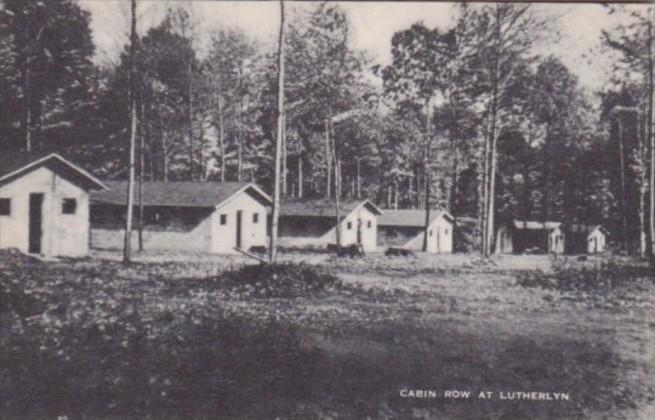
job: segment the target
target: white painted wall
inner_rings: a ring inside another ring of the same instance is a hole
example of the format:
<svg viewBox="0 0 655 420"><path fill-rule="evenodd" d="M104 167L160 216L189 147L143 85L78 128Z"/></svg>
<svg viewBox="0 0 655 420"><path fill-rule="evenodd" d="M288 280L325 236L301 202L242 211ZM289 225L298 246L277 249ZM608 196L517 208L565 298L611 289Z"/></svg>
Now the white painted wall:
<svg viewBox="0 0 655 420"><path fill-rule="evenodd" d="M562 231L558 228L551 230L549 237L549 252L557 254L564 254L564 243L565 237Z"/></svg>
<svg viewBox="0 0 655 420"><path fill-rule="evenodd" d="M363 206L356 209L344 217L340 223L341 245L346 246L357 244L357 232L358 224L361 220L361 232L362 246L365 252L373 252L377 251L377 215L372 212L367 207ZM282 236L278 239L280 247L319 247L323 248L330 244L336 244L336 227L333 227L320 237ZM350 222L350 229L347 227ZM336 218L329 217L333 220Z"/></svg>
<svg viewBox="0 0 655 420"><path fill-rule="evenodd" d="M242 210L242 233L241 231L242 244L241 248L247 250L253 246L267 246L267 207L263 205L258 201L253 198L249 193L244 192L234 197L222 205L217 207L216 211L212 214L211 227L211 252L225 254L235 253L237 226L237 211ZM220 215L227 215L227 222L224 226L220 224ZM254 213L258 214L258 222L254 224L253 217Z"/></svg>
<svg viewBox="0 0 655 420"><path fill-rule="evenodd" d="M89 238L89 196L85 190L68 181L46 167L40 167L13 181L0 187L0 198L11 198L11 216L0 216L0 248L14 247L28 253L29 225L29 196L33 193L44 193L44 199L42 207L42 228L41 251L44 256L82 256L88 254ZM62 203L64 198L72 198L77 200L77 205L75 213L70 215L62 214Z"/></svg>
<svg viewBox="0 0 655 420"><path fill-rule="evenodd" d="M604 252L606 248L606 237L604 233L598 229L594 229L588 236L587 241L587 245L588 247L587 252L591 254Z"/></svg>
<svg viewBox="0 0 655 420"><path fill-rule="evenodd" d="M427 253L453 253L453 224L443 217L439 217L432 222L428 229L428 242ZM419 251L423 250L424 235L423 231L408 241L403 247L409 249Z"/></svg>

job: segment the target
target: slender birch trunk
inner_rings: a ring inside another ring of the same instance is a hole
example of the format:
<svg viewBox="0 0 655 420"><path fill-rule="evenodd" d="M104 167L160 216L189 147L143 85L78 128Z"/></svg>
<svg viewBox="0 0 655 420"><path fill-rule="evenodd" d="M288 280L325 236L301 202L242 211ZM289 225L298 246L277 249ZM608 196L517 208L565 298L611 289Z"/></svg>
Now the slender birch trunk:
<svg viewBox="0 0 655 420"><path fill-rule="evenodd" d="M280 167L281 149L283 136L285 115L284 108L284 47L285 33L284 28L285 22L284 1L280 0L280 25L278 43L278 77L277 132L275 147L275 163L273 188L274 192L273 197L273 203L271 223L270 242L268 263L272 264L275 260L277 249L278 228L280 199Z"/></svg>
<svg viewBox="0 0 655 420"><path fill-rule="evenodd" d="M145 111L144 106L143 87L140 93L140 106L139 129L139 160L138 183L137 199L138 201L138 249L140 252L144 250L143 241L144 212L143 199L143 185L145 162L145 142L144 137L145 117L144 119Z"/></svg>
<svg viewBox="0 0 655 420"><path fill-rule="evenodd" d="M331 166L332 154L330 145L329 132L329 123L327 118L325 121L325 141L326 163L326 199L330 201L331 195Z"/></svg>
<svg viewBox="0 0 655 420"><path fill-rule="evenodd" d="M131 262L131 242L132 224L134 201L135 161L136 135L137 112L136 105L135 84L136 72L135 65L136 29L136 0L131 0L131 23L130 46L129 50L130 60L129 100L130 102L130 134L129 163L126 210L126 216L123 255L123 263L127 264Z"/></svg>

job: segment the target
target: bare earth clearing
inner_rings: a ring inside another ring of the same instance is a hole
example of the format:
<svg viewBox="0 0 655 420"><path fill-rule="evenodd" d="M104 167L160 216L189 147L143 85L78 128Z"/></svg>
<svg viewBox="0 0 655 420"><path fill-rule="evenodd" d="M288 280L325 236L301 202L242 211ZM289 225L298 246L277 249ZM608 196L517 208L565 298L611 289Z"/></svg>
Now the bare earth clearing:
<svg viewBox="0 0 655 420"><path fill-rule="evenodd" d="M531 268L550 269L551 261L545 256L504 257L485 264L465 255L386 258L378 255L359 259L339 259L325 255L282 254L281 260L310 262L338 275L345 287L316 295L284 298L262 297L216 285L208 277L250 262L246 259L180 255L145 254L138 263L126 269L115 262L119 255L100 251L92 259L33 264L30 281L83 301L96 301L96 306L69 304L67 308L36 317L34 331L47 331L52 318L71 319L92 315L94 325L107 321L107 337L96 349L87 364L103 367L103 373L132 386L135 400L144 390L120 375L143 371L145 387L157 396L143 396L149 403L133 412L119 391L109 391L108 408L88 407L67 406L65 391L57 399L64 402L44 404L41 413L93 418L117 416L121 404L136 417L205 418L310 418L551 419L655 419L655 285L647 281L635 288L613 291L612 298L592 297L586 294L517 286L517 273ZM111 336L124 333L110 329L123 318L102 305L124 306L132 301L147 340L130 349L128 358L143 357L128 367L118 367L96 354L112 354ZM517 391L569 393L570 401L500 401L499 394ZM26 357L26 342L4 340L9 350L1 368ZM437 390L439 398L400 398L400 390ZM80 387L93 387L90 376L68 385L71 393L81 392ZM446 390L471 391L469 399L442 398ZM1 391L20 389L5 372ZM219 318L239 322L209 328L206 320ZM22 404L10 398L2 402L14 413ZM195 385L207 390L205 395L187 395ZM491 400L478 399L480 391L493 391ZM2 270L10 275L17 268L5 263ZM50 387L66 380L50 377ZM601 260L579 262L591 268Z"/></svg>

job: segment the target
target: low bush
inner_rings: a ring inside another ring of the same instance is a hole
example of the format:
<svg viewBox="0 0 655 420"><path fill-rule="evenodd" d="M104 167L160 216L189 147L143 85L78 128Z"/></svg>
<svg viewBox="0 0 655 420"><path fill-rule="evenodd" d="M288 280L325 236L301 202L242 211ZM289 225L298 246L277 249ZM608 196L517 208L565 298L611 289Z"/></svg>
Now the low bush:
<svg viewBox="0 0 655 420"><path fill-rule="evenodd" d="M524 287L533 287L563 291L585 292L592 293L603 293L631 286L643 280L653 281L652 275L647 267L612 259L593 266L568 259L557 258L552 261L552 273L539 270L522 271L517 274L517 284Z"/></svg>
<svg viewBox="0 0 655 420"><path fill-rule="evenodd" d="M294 297L312 295L339 289L343 286L338 278L316 267L303 263L286 263L267 264L244 266L236 270L228 271L220 275L216 280L221 285L230 287L252 295L266 297Z"/></svg>

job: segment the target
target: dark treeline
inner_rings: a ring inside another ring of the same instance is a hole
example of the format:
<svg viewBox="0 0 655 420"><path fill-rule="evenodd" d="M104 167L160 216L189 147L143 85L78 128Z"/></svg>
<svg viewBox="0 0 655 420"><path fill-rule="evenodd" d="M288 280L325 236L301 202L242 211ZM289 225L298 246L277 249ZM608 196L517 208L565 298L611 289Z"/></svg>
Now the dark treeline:
<svg viewBox="0 0 655 420"><path fill-rule="evenodd" d="M449 30L433 29L419 23L394 34L391 43L392 63L385 67L375 66L364 52L351 48L348 16L337 4L316 3L288 15L285 39L285 121L282 151L281 196L368 198L387 208L446 208L456 215L476 218L483 253L490 253L495 225L510 218L608 225L616 245L632 253L649 253L653 237L651 180L653 129L653 7L626 10L607 8L608 13L625 13L625 24L602 34L604 48L615 51L614 78L601 92L588 92L573 71L555 56L539 55L537 34L552 33L555 22L539 17L525 4L455 5L457 20ZM138 35L135 53L136 79L134 83L137 119L137 173L146 180L253 181L272 191L277 110L277 48L257 42L244 31L230 27L201 33L186 5L173 5L159 24ZM73 0L30 1L0 0L0 129L3 149L44 149L65 152L95 174L109 178L128 177L130 63L127 44L115 65L93 65L94 46L89 26L90 16Z"/></svg>

